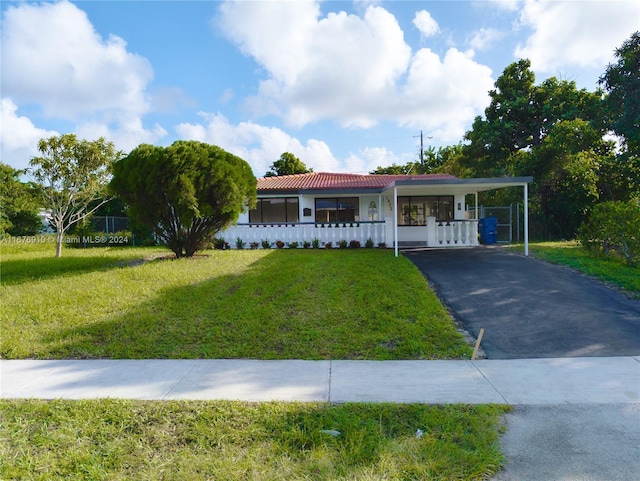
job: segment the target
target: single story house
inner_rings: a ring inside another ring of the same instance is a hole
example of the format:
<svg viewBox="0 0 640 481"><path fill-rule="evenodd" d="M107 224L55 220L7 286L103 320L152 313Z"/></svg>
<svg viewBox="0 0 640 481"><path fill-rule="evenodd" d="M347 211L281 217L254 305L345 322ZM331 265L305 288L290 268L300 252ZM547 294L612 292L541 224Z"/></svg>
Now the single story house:
<svg viewBox="0 0 640 481"><path fill-rule="evenodd" d="M399 247L443 247L478 246L477 196L479 192L514 186L523 187L525 253L528 253L528 183L532 182L532 177L458 178L448 174L402 175L368 175L341 173L312 172L303 174L260 178L257 182L257 206L241 214L236 224L219 234L233 248L239 238L247 244L267 242L274 244L278 241L285 243L297 242L299 246L317 239L322 247L330 241L336 247L340 241L359 241L363 247L369 238L376 246L382 244L397 251ZM467 195L475 196L475 210L468 209L465 200Z"/></svg>

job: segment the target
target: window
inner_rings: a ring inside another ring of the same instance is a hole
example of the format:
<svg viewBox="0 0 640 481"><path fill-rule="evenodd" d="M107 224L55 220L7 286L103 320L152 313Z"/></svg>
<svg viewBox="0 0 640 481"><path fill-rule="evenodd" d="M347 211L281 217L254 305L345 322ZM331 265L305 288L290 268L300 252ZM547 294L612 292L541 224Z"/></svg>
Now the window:
<svg viewBox="0 0 640 481"><path fill-rule="evenodd" d="M257 200L256 208L249 211L249 223L274 223L299 222L299 199L294 197L292 198L270 198Z"/></svg>
<svg viewBox="0 0 640 481"><path fill-rule="evenodd" d="M407 226L424 226L428 217L434 217L439 221L448 221L453 220L453 196L410 196L398 197L398 225Z"/></svg>
<svg viewBox="0 0 640 481"><path fill-rule="evenodd" d="M315 199L315 222L351 222L359 220L359 198L355 197L347 198L323 198Z"/></svg>

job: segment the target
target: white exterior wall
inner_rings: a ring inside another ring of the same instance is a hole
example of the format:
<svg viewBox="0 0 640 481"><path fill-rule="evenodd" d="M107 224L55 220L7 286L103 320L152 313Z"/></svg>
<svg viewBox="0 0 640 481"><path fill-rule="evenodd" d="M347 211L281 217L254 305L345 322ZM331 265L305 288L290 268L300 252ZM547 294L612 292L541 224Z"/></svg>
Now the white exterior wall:
<svg viewBox="0 0 640 481"><path fill-rule="evenodd" d="M249 226L249 210L240 214L237 225L231 227L220 235L233 246L237 236L248 242L257 242L263 239L297 242L307 241L318 237L322 242L358 239L363 246L367 238L371 237L375 243L385 242L388 247L393 247L394 230L396 211L393 204L393 193L359 195L359 219L354 222L365 223L361 225L338 225L321 228L315 226L315 198L332 198L342 196L338 194L326 195L299 195L299 211L300 225L280 226ZM433 217L428 217L426 226L397 226L399 245L420 245L432 247L443 247L461 245L477 245L477 222L468 222L440 223ZM454 220L465 221L465 194L454 194ZM369 206L372 201L376 206L376 222L385 221L380 224L369 224ZM261 198L292 197L284 195L274 195L272 196L261 196ZM311 209L311 216L303 216L305 208ZM345 198L350 196L344 193Z"/></svg>

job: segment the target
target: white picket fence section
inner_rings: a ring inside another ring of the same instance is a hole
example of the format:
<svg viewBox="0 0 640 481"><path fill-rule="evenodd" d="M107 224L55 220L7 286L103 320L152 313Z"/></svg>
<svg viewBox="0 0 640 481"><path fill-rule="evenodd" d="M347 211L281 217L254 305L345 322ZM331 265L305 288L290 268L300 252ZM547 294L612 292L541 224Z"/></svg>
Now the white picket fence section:
<svg viewBox="0 0 640 481"><path fill-rule="evenodd" d="M356 240L364 247L368 239L372 240L375 247L384 242L388 247L393 247L393 238L386 238L393 233L392 224L388 221L332 223L290 223L268 224L237 224L228 228L218 235L232 248L236 248L238 238L244 243L246 249L253 243L257 243L261 248L263 241L268 242L273 248L278 240L286 245L296 241L301 248L304 242L312 243L316 238L321 248L331 241L334 247L338 247L340 241L350 242ZM469 247L478 246L478 220L437 221L431 217L427 219L426 238L415 244L430 247ZM403 239L399 239L402 245Z"/></svg>
<svg viewBox="0 0 640 481"><path fill-rule="evenodd" d="M358 240L363 248L368 239L372 240L375 246L385 242L385 221L372 222L364 221L362 222L330 223L299 223L265 224L238 224L230 227L218 235L226 241L231 248L235 248L238 237L248 246L252 243L260 244L264 241L268 241L272 246L278 241L288 244L292 242L297 242L301 248L304 242L312 243L314 239L318 239L322 248L329 242L333 243L336 248L339 242L344 241Z"/></svg>
<svg viewBox="0 0 640 481"><path fill-rule="evenodd" d="M428 237L427 245L430 247L451 247L474 246L478 246L478 220L437 221L433 222L427 222L427 226L434 226L434 229L428 229ZM432 230L434 233L432 240L430 234Z"/></svg>

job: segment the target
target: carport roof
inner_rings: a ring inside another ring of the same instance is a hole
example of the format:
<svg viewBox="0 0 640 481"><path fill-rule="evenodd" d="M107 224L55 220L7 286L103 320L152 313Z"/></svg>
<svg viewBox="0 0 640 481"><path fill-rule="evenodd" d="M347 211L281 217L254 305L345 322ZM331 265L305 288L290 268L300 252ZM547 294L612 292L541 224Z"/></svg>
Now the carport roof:
<svg viewBox="0 0 640 481"><path fill-rule="evenodd" d="M507 187L521 186L533 182L533 177L527 176L525 177L508 177L486 178L470 178L432 179L424 181L409 179L397 179L394 184L398 187L405 186L433 186L437 185L444 186L448 185L458 187L464 187L469 190L478 192Z"/></svg>

